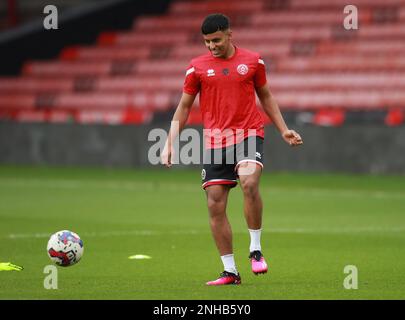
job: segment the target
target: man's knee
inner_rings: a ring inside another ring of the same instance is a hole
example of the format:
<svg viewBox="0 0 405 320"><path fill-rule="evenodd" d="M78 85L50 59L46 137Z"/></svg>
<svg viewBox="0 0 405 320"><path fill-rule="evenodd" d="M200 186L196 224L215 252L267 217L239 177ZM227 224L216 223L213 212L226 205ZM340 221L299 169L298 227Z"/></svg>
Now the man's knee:
<svg viewBox="0 0 405 320"><path fill-rule="evenodd" d="M208 200L208 207L210 211L218 211L225 210L226 204L226 200L223 198L214 196L212 197L208 197L207 202Z"/></svg>
<svg viewBox="0 0 405 320"><path fill-rule="evenodd" d="M216 216L225 213L227 201L227 192L217 188L208 187L212 190L207 190L207 203L209 211L211 216Z"/></svg>
<svg viewBox="0 0 405 320"><path fill-rule="evenodd" d="M256 197L258 194L258 186L259 184L257 179L253 177L246 177L240 181L242 190L245 196L254 197Z"/></svg>

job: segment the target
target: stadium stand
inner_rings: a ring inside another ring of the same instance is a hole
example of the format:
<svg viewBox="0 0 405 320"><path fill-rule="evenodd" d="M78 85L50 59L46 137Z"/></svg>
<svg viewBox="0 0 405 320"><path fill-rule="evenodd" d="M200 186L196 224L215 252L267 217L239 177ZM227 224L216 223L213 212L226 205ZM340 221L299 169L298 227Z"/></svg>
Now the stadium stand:
<svg viewBox="0 0 405 320"><path fill-rule="evenodd" d="M404 124L405 94L405 0L352 0L352 4L358 7L359 30L345 30L343 26L345 1L341 0L300 0L282 1L249 0L233 1L229 0L187 1L174 1L166 14L157 16L149 15L135 19L132 30L115 32L107 31L100 34L94 46L67 46L54 61L26 61L19 77L1 77L0 82L0 118L18 121L44 121L57 122L76 121L81 123L98 122L111 124L122 123L147 123L153 120L153 113L173 111L176 106L182 87L185 71L192 57L206 52L199 31L202 18L211 12L222 12L231 17L233 24L233 38L236 45L260 52L267 66L269 84L282 110L286 112L308 112L312 113L310 124L339 126L344 124L348 113L377 111L384 115L382 123L392 126ZM201 124L197 101L189 120L189 124Z"/></svg>
<svg viewBox="0 0 405 320"><path fill-rule="evenodd" d="M38 13L42 13L43 9L46 5L52 4L57 6L59 12L64 12L68 9L80 5L84 0L55 0L51 2L47 0L2 0L0 3L0 30L18 26L19 25L38 19ZM96 0L86 0L87 3L98 1Z"/></svg>

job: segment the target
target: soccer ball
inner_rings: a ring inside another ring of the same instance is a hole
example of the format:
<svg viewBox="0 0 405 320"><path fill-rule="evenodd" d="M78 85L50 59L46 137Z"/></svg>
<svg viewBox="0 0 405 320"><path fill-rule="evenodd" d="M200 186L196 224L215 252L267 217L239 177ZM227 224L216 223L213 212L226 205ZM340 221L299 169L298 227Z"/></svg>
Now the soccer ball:
<svg viewBox="0 0 405 320"><path fill-rule="evenodd" d="M63 230L55 233L51 236L48 242L47 247L47 251L48 255L53 262L58 265L64 267L71 266L77 263L81 258L83 254L84 249L83 242L77 234L73 232L67 230Z"/></svg>

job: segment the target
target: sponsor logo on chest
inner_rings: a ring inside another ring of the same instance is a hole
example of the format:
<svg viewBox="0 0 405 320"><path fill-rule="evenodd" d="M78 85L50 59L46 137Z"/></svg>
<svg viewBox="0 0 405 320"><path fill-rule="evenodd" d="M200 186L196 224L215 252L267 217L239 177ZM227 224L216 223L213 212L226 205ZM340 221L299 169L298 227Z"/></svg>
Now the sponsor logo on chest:
<svg viewBox="0 0 405 320"><path fill-rule="evenodd" d="M215 70L213 69L208 69L207 71L207 75L208 77L215 76Z"/></svg>

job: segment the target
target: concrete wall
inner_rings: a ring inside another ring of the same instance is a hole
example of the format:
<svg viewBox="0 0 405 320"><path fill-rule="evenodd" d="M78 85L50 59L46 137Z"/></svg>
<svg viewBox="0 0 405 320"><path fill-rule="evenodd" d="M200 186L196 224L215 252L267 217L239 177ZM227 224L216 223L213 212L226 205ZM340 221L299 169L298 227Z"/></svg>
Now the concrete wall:
<svg viewBox="0 0 405 320"><path fill-rule="evenodd" d="M93 125L63 124L20 124L4 122L0 123L0 163L22 164L77 165L115 166L120 167L150 166L148 159L148 150L155 142L148 142L148 134L153 126L115 126ZM340 128L330 128L307 126L294 128L302 134L305 144L299 148L292 148L286 145L273 127L267 127L264 153L265 161L265 170L274 171L350 172L361 173L378 173L405 174L405 127L392 128L381 126L347 126Z"/></svg>

